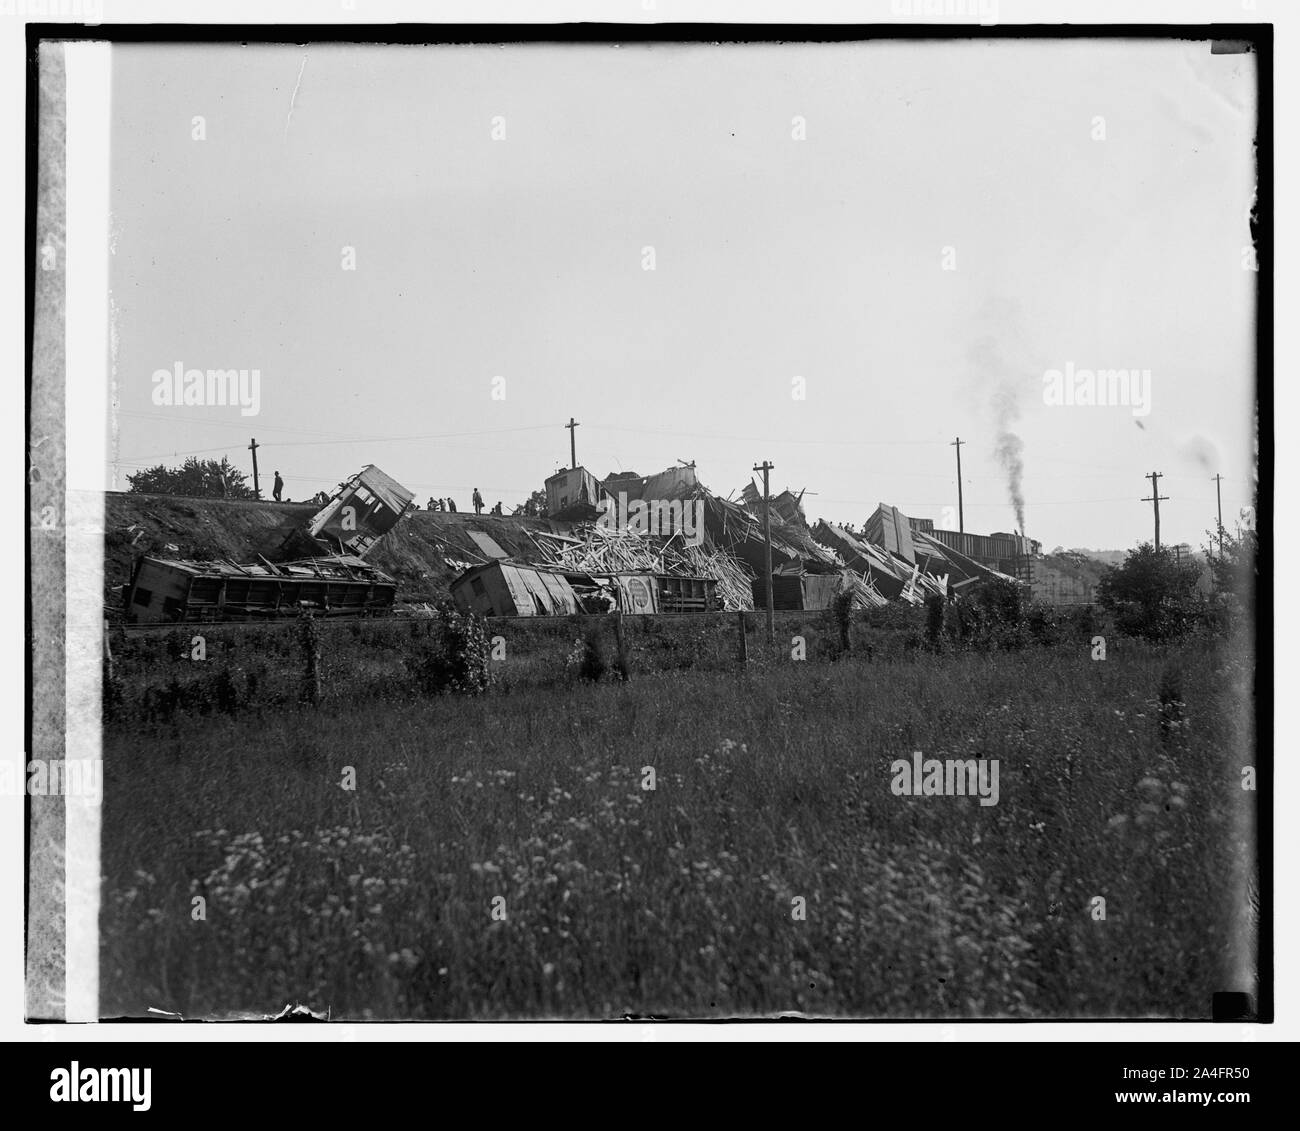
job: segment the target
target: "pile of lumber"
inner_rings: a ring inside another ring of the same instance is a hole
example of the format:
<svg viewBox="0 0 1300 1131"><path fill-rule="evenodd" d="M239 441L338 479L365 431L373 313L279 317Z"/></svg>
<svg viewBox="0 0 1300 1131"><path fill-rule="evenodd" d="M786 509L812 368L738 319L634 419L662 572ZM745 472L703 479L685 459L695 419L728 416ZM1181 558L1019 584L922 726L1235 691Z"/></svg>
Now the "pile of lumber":
<svg viewBox="0 0 1300 1131"><path fill-rule="evenodd" d="M899 598L915 605L923 604L928 595L932 594L946 598L948 584L947 574L939 577L916 568L908 579Z"/></svg>
<svg viewBox="0 0 1300 1131"><path fill-rule="evenodd" d="M703 546L687 546L683 556L690 575L715 579L717 596L722 600L724 609L732 611L753 611L752 574L746 565L734 557L721 551L707 549Z"/></svg>
<svg viewBox="0 0 1300 1131"><path fill-rule="evenodd" d="M843 571L840 588L847 586L853 590L852 609L857 610L881 607L888 603L888 599L878 591L871 580L848 568Z"/></svg>
<svg viewBox="0 0 1300 1131"><path fill-rule="evenodd" d="M717 594L727 610L753 610L751 575L744 563L724 552L688 543L677 535L665 539L626 529L611 529L595 525L581 528L580 537L561 540L542 534L535 539L546 553L548 562L565 570L595 575L631 572L650 572L667 575L713 578L717 585Z"/></svg>
<svg viewBox="0 0 1300 1131"><path fill-rule="evenodd" d="M582 530L584 538L574 544L561 546L555 551L555 562L563 568L577 572L595 574L644 571L667 572L663 548L653 539L631 531L592 526Z"/></svg>

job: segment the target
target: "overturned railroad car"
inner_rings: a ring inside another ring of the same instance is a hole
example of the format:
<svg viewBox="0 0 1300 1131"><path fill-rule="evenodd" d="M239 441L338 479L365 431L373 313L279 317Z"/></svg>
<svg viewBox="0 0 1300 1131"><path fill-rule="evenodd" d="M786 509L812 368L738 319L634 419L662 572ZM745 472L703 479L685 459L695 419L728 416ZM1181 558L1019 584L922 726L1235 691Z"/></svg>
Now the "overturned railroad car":
<svg viewBox="0 0 1300 1131"><path fill-rule="evenodd" d="M721 608L714 578L635 572L591 574L547 568L506 561L495 561L470 568L452 582L450 591L459 609L485 616L540 616L603 612L618 609L628 614L682 613L703 612Z"/></svg>
<svg viewBox="0 0 1300 1131"><path fill-rule="evenodd" d="M327 504L311 518L304 529L290 531L281 550L285 556L304 555L341 555L347 557L364 557L374 545L408 513L413 503L413 493L372 464L368 465L343 483Z"/></svg>
<svg viewBox="0 0 1300 1131"><path fill-rule="evenodd" d="M490 617L539 616L572 614L580 611L578 598L568 578L562 573L507 561L495 561L468 569L451 583L451 594L457 606L463 611Z"/></svg>
<svg viewBox="0 0 1300 1131"><path fill-rule="evenodd" d="M130 581L124 588L124 618L127 623L142 624L264 619L298 614L305 611L324 616L358 616L384 614L392 610L397 588L395 580L357 557L346 555L275 564L263 559L257 565L241 565L226 561L166 560L144 556L137 561Z"/></svg>

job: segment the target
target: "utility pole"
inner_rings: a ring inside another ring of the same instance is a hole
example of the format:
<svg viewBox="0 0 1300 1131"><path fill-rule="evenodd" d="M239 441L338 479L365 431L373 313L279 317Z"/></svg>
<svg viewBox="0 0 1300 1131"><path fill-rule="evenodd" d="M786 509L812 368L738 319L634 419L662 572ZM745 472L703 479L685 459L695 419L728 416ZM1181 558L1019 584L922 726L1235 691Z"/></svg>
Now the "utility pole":
<svg viewBox="0 0 1300 1131"><path fill-rule="evenodd" d="M571 420L564 426L570 430L571 442L571 468L575 470L578 466L576 460L576 435L575 428L580 425L571 415Z"/></svg>
<svg viewBox="0 0 1300 1131"><path fill-rule="evenodd" d="M1153 501L1154 513L1154 544L1157 552L1160 548L1160 527L1159 502L1168 500L1168 496L1160 496L1158 492L1158 479L1163 477L1162 473L1152 472L1145 477L1151 479L1153 495L1140 501Z"/></svg>
<svg viewBox="0 0 1300 1131"><path fill-rule="evenodd" d="M770 527L770 500L769 473L775 466L766 460L760 465L755 465L753 470L763 472L763 522L765 545L766 628L769 645L774 638L774 613L772 563L772 551Z"/></svg>
<svg viewBox="0 0 1300 1131"><path fill-rule="evenodd" d="M248 449L252 452L252 459L254 483L254 497L260 500L260 493L257 458L257 449L259 446L255 438L252 438Z"/></svg>
<svg viewBox="0 0 1300 1131"><path fill-rule="evenodd" d="M956 447L957 473L957 480L959 504L959 532L964 533L964 517L960 449L963 442L958 436L950 445Z"/></svg>
<svg viewBox="0 0 1300 1131"><path fill-rule="evenodd" d="M1223 529L1222 516L1221 493L1221 486L1222 474L1216 474L1213 478L1216 483L1216 492L1218 511L1218 530L1220 557L1222 560L1223 554Z"/></svg>

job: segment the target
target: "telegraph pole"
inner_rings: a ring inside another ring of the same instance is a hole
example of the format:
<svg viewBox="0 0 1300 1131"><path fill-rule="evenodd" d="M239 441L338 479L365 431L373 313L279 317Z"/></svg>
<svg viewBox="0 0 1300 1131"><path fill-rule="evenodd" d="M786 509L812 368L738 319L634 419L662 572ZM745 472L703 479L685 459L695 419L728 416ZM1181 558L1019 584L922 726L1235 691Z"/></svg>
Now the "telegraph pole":
<svg viewBox="0 0 1300 1131"><path fill-rule="evenodd" d="M571 444L571 468L576 469L577 465L576 458L576 428L580 424L571 416L570 421L564 426L570 430Z"/></svg>
<svg viewBox="0 0 1300 1131"><path fill-rule="evenodd" d="M753 470L763 472L763 523L765 546L766 631L769 645L774 637L774 613L772 563L772 551L770 525L770 500L769 473L775 466L766 460L760 465L755 465Z"/></svg>
<svg viewBox="0 0 1300 1131"><path fill-rule="evenodd" d="M260 493L257 458L257 449L259 446L255 438L252 438L248 449L252 452L252 460L254 483L254 497L260 500Z"/></svg>
<svg viewBox="0 0 1300 1131"><path fill-rule="evenodd" d="M956 447L957 475L957 480L959 504L959 532L964 533L964 518L962 484L960 453L960 448L963 442L958 436L950 445Z"/></svg>
<svg viewBox="0 0 1300 1131"><path fill-rule="evenodd" d="M1221 493L1221 486L1222 474L1216 474L1213 478L1216 483L1216 492L1218 511L1218 530L1220 557L1222 560L1223 554L1223 529L1222 516Z"/></svg>
<svg viewBox="0 0 1300 1131"><path fill-rule="evenodd" d="M1153 501L1154 513L1154 544L1157 552L1160 548L1160 527L1159 502L1168 500L1168 496L1160 496L1158 492L1158 479L1163 477L1162 473L1152 472L1145 477L1151 479L1153 495L1140 501Z"/></svg>

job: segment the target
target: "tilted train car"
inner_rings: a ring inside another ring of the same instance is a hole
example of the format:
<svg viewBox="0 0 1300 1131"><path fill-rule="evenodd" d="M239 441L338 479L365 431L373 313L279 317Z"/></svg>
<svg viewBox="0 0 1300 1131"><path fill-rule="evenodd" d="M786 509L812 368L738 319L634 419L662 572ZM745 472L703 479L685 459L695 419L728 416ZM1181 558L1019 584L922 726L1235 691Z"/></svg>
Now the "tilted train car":
<svg viewBox="0 0 1300 1131"><path fill-rule="evenodd" d="M452 582L450 591L459 609L485 616L532 616L565 615L577 612L603 612L617 608L629 614L678 613L703 612L721 608L714 578L631 572L591 575L504 561L495 561L470 568Z"/></svg>
<svg viewBox="0 0 1300 1131"><path fill-rule="evenodd" d="M505 616L566 615L580 611L578 598L567 577L560 573L512 562L495 561L468 569L451 583L451 594L457 606L463 611L485 616Z"/></svg>
<svg viewBox="0 0 1300 1131"><path fill-rule="evenodd" d="M372 464L368 465L343 483L330 501L308 521L304 529L290 531L281 550L286 555L334 555L364 557L373 546L405 516L412 506L413 493Z"/></svg>
<svg viewBox="0 0 1300 1131"><path fill-rule="evenodd" d="M226 561L166 560L144 556L137 561L130 581L124 588L124 618L127 623L144 624L263 619L309 612L325 616L359 616L390 612L396 595L396 581L355 556L339 556L276 564L262 559L257 565L240 565Z"/></svg>

